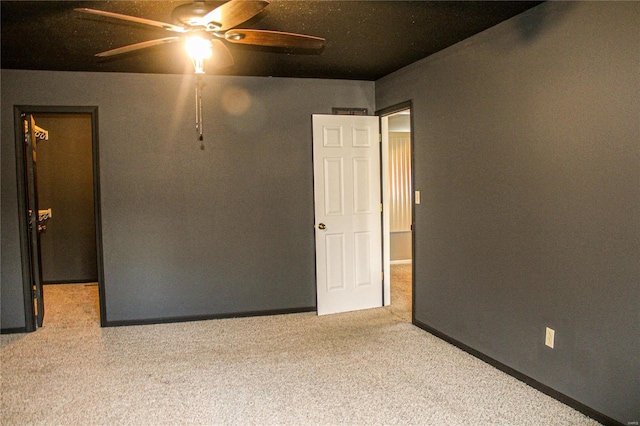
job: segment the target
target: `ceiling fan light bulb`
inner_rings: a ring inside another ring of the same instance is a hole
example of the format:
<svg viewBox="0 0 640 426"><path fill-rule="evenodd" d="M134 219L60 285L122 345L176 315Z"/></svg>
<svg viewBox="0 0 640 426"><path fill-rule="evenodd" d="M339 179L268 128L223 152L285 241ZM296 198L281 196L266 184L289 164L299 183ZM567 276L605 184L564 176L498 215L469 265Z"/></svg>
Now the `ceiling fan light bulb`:
<svg viewBox="0 0 640 426"><path fill-rule="evenodd" d="M200 37L195 36L187 38L185 45L188 55L194 60L203 60L211 57L212 53L211 41Z"/></svg>

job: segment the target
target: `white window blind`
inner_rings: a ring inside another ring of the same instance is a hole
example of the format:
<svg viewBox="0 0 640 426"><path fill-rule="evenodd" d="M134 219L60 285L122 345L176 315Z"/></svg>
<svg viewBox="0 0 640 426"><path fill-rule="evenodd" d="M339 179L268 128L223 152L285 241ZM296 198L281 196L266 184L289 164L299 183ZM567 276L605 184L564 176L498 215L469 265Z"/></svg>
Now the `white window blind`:
<svg viewBox="0 0 640 426"><path fill-rule="evenodd" d="M398 132L389 132L389 172L391 205L390 220L390 231L394 232L411 231L411 222L411 170L410 143L410 133Z"/></svg>

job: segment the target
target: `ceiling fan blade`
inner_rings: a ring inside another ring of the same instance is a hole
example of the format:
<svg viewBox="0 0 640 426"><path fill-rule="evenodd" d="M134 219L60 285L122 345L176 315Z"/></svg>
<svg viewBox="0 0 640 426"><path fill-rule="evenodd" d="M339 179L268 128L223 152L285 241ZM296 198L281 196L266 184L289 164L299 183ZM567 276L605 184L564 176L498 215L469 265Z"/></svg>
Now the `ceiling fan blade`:
<svg viewBox="0 0 640 426"><path fill-rule="evenodd" d="M205 15L201 19L202 24L206 26L208 23L213 22L221 25L217 30L222 32L235 27L245 22L260 13L270 2L266 0L230 0Z"/></svg>
<svg viewBox="0 0 640 426"><path fill-rule="evenodd" d="M167 37L165 38L152 40L125 46L107 51L96 54L95 56L100 57L107 57L120 54L131 52L137 50L168 43L174 42L179 40L179 37Z"/></svg>
<svg viewBox="0 0 640 426"><path fill-rule="evenodd" d="M215 39L211 40L212 56L206 61L212 66L216 68L223 68L231 66L234 64L234 60L229 50L223 42Z"/></svg>
<svg viewBox="0 0 640 426"><path fill-rule="evenodd" d="M225 39L230 42L234 43L273 47L319 50L324 46L325 39L318 37L292 33L266 30L244 29L238 29L225 32Z"/></svg>
<svg viewBox="0 0 640 426"><path fill-rule="evenodd" d="M103 16L137 23L162 28L171 31L182 33L188 31L183 27L157 21L116 13L93 9L85 8L76 8L75 11Z"/></svg>

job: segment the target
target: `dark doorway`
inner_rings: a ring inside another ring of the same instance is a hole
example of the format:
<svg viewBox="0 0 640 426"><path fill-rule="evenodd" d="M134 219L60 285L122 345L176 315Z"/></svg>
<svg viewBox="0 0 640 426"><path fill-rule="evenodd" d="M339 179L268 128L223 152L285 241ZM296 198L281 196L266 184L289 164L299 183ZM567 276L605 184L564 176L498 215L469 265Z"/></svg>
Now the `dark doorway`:
<svg viewBox="0 0 640 426"><path fill-rule="evenodd" d="M26 322L28 331L32 331L43 325L45 312L43 284L97 283L99 296L100 324L105 325L105 309L102 273L97 132L97 107L15 107L16 120L18 173L24 178L18 180L19 206L21 210L21 234Z"/></svg>
<svg viewBox="0 0 640 426"><path fill-rule="evenodd" d="M62 114L40 113L33 115L36 124L47 131L49 138L38 142L37 153L37 189L39 209L49 215L45 231L40 234L40 253L43 284L56 284L97 282L97 256L95 238L95 224L93 182L91 114Z"/></svg>

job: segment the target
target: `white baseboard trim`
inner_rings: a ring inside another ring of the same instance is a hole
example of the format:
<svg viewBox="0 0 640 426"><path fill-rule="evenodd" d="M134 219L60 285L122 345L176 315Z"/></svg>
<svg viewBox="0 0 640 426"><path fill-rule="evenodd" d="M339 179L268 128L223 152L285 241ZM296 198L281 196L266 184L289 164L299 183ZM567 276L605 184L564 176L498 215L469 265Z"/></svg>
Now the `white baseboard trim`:
<svg viewBox="0 0 640 426"><path fill-rule="evenodd" d="M390 264L410 264L412 263L412 259L404 259L402 260L394 260L390 261Z"/></svg>

